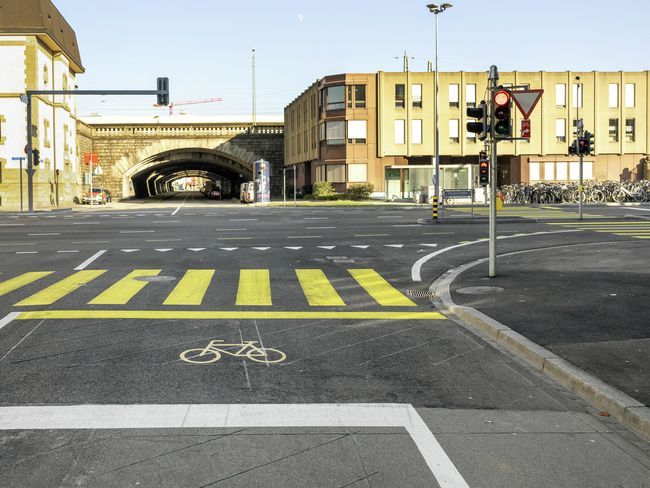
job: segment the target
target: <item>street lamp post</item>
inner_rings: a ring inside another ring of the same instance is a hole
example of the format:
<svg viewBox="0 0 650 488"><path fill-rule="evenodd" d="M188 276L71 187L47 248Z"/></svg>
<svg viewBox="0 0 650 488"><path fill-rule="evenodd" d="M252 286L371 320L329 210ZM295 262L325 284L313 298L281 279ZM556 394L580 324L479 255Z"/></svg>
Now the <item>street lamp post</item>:
<svg viewBox="0 0 650 488"><path fill-rule="evenodd" d="M438 203L440 200L440 165L439 142L439 131L438 124L439 114L438 91L438 15L454 5L447 3L443 3L441 4L428 4L427 7L431 13L435 14L435 80L435 153L435 193Z"/></svg>

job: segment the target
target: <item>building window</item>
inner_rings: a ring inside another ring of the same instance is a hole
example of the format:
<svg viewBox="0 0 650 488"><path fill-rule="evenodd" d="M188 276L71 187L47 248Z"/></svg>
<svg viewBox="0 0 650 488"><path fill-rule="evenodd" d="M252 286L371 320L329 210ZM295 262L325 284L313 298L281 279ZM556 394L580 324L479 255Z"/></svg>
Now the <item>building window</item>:
<svg viewBox="0 0 650 488"><path fill-rule="evenodd" d="M631 83L626 83L625 86L625 107L628 108L633 108L635 105L635 84Z"/></svg>
<svg viewBox="0 0 650 488"><path fill-rule="evenodd" d="M354 92L355 104L355 108L366 108L366 85L355 85Z"/></svg>
<svg viewBox="0 0 650 488"><path fill-rule="evenodd" d="M618 106L618 84L616 83L612 83L608 84L608 104L609 108L617 108Z"/></svg>
<svg viewBox="0 0 650 488"><path fill-rule="evenodd" d="M367 121L363 120L347 120L348 127L347 128L348 132L347 139L348 143L356 143L365 144L367 135Z"/></svg>
<svg viewBox="0 0 650 488"><path fill-rule="evenodd" d="M346 164L332 164L330 165L325 165L326 169L326 181L334 183L345 183Z"/></svg>
<svg viewBox="0 0 650 488"><path fill-rule="evenodd" d="M609 133L609 142L618 142L619 138L618 131L618 125L619 123L618 118L611 118L610 117L608 125L609 129L608 135Z"/></svg>
<svg viewBox="0 0 650 488"><path fill-rule="evenodd" d="M414 119L412 122L412 131L411 140L413 144L422 144L422 120Z"/></svg>
<svg viewBox="0 0 650 488"><path fill-rule="evenodd" d="M405 144L405 120L397 119L394 124L394 144Z"/></svg>
<svg viewBox="0 0 650 488"><path fill-rule="evenodd" d="M413 84L412 87L412 106L415 108L422 108L422 85L420 84Z"/></svg>
<svg viewBox="0 0 650 488"><path fill-rule="evenodd" d="M343 85L338 85L325 88L325 95L326 99L325 102L326 111L336 110L340 110L345 108L345 103L344 98L345 94Z"/></svg>
<svg viewBox="0 0 650 488"><path fill-rule="evenodd" d="M466 87L466 106L469 107L475 107L476 105L476 85L474 84L467 84Z"/></svg>
<svg viewBox="0 0 650 488"><path fill-rule="evenodd" d="M316 180L317 182L326 181L326 165L318 165L315 167L316 171Z"/></svg>
<svg viewBox="0 0 650 488"><path fill-rule="evenodd" d="M326 121L326 145L341 145L345 143L345 121Z"/></svg>
<svg viewBox="0 0 650 488"><path fill-rule="evenodd" d="M459 105L459 85L457 84L450 84L449 87L449 106L452 107L458 107Z"/></svg>
<svg viewBox="0 0 650 488"><path fill-rule="evenodd" d="M48 119L44 119L43 122L43 133L44 131L43 138L43 143L44 147L48 147L48 149L51 145L49 138L50 127L50 123Z"/></svg>
<svg viewBox="0 0 650 488"><path fill-rule="evenodd" d="M556 119L556 138L557 142L566 142L566 120L564 119Z"/></svg>
<svg viewBox="0 0 650 488"><path fill-rule="evenodd" d="M566 105L566 85L564 84L557 84L555 85L556 89L556 106L561 107L565 107Z"/></svg>
<svg viewBox="0 0 650 488"><path fill-rule="evenodd" d="M529 181L539 181L540 179L540 163L538 162L530 162L529 165Z"/></svg>
<svg viewBox="0 0 650 488"><path fill-rule="evenodd" d="M405 106L405 85L403 84L396 84L395 87L395 107L398 108L404 108Z"/></svg>
<svg viewBox="0 0 650 488"><path fill-rule="evenodd" d="M555 174L557 182L558 181L567 181L568 179L568 162L557 162L556 165L555 170L556 168Z"/></svg>
<svg viewBox="0 0 650 488"><path fill-rule="evenodd" d="M348 182L356 183L361 182L367 182L367 164L363 163L351 163L347 165L348 173Z"/></svg>
<svg viewBox="0 0 650 488"><path fill-rule="evenodd" d="M572 108L581 108L583 103L582 104L583 96L583 84L572 84Z"/></svg>
<svg viewBox="0 0 650 488"><path fill-rule="evenodd" d="M625 129L625 138L626 142L634 142L635 140L635 119L633 118L628 118L627 120L626 118Z"/></svg>
<svg viewBox="0 0 650 488"><path fill-rule="evenodd" d="M458 143L459 141L459 120L457 119L453 119L449 120L449 137L450 143Z"/></svg>
<svg viewBox="0 0 650 488"><path fill-rule="evenodd" d="M552 181L555 180L555 163L553 162L544 162L544 180L548 181Z"/></svg>
<svg viewBox="0 0 650 488"><path fill-rule="evenodd" d="M569 163L569 179L575 181L579 181L580 166L580 162L575 161ZM593 161L583 161L583 180L588 180L593 178Z"/></svg>

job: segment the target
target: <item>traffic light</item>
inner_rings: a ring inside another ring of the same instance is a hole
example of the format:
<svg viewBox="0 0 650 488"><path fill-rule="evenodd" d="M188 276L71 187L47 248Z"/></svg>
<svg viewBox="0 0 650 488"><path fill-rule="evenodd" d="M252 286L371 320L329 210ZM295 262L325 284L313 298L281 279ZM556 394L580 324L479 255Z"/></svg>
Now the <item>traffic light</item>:
<svg viewBox="0 0 650 488"><path fill-rule="evenodd" d="M481 101L478 107L467 107L466 112L467 116L478 120L466 123L466 127L468 132L477 134L478 139L482 141L486 139L489 131L487 119L487 106L485 101Z"/></svg>
<svg viewBox="0 0 650 488"><path fill-rule="evenodd" d="M33 149L32 152L32 162L34 166L38 166L40 163L40 153L38 149Z"/></svg>
<svg viewBox="0 0 650 488"><path fill-rule="evenodd" d="M496 139L506 139L512 137L512 130L511 109L512 101L510 92L504 89L500 89L495 92L493 97L494 109L494 117L492 121L493 127L493 137Z"/></svg>
<svg viewBox="0 0 650 488"><path fill-rule="evenodd" d="M157 105L169 105L169 78L165 77L158 77L157 80L157 89L159 93L157 95Z"/></svg>
<svg viewBox="0 0 650 488"><path fill-rule="evenodd" d="M482 187L486 187L489 182L489 160L485 152L481 152L479 155L479 181Z"/></svg>
<svg viewBox="0 0 650 488"><path fill-rule="evenodd" d="M577 152L579 155L583 155L588 154L587 145L587 138L583 136L583 137L578 138L578 152Z"/></svg>
<svg viewBox="0 0 650 488"><path fill-rule="evenodd" d="M593 153L594 147L594 134L590 133L591 132L586 131L584 135L585 135L585 154L589 155Z"/></svg>

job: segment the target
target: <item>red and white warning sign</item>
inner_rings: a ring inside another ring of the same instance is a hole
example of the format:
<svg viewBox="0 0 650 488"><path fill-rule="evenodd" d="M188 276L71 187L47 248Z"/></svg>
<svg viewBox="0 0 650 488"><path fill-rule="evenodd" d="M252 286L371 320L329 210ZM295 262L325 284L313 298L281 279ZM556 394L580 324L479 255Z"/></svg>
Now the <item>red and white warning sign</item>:
<svg viewBox="0 0 650 488"><path fill-rule="evenodd" d="M543 89L533 89L531 90L514 90L510 92L513 99L524 119L528 119L541 97L543 93Z"/></svg>

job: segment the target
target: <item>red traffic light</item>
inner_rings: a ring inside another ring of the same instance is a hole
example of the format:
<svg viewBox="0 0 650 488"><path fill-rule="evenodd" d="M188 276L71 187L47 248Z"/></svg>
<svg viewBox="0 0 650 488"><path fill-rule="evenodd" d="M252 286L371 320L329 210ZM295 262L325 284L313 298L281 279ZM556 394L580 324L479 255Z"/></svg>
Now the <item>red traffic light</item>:
<svg viewBox="0 0 650 488"><path fill-rule="evenodd" d="M496 106L500 106L509 105L511 96L509 91L505 90L497 90L494 94L493 99L494 103Z"/></svg>

